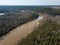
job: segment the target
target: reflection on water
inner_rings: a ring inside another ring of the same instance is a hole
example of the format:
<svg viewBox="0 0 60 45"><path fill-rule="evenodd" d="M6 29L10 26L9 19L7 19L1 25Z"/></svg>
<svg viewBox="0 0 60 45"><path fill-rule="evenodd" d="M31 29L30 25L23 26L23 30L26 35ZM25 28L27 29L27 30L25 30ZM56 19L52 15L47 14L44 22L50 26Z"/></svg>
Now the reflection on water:
<svg viewBox="0 0 60 45"><path fill-rule="evenodd" d="M39 15L38 20L40 20L44 17L40 16Z"/></svg>
<svg viewBox="0 0 60 45"><path fill-rule="evenodd" d="M0 13L0 15L4 15L4 13Z"/></svg>

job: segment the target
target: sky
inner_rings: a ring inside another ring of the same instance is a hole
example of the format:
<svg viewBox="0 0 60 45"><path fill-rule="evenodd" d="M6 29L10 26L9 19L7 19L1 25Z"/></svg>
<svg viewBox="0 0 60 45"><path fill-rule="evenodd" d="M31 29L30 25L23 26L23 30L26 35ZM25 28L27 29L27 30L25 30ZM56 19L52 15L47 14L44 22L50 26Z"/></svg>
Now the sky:
<svg viewBox="0 0 60 45"><path fill-rule="evenodd" d="M0 5L60 5L60 0L0 0Z"/></svg>

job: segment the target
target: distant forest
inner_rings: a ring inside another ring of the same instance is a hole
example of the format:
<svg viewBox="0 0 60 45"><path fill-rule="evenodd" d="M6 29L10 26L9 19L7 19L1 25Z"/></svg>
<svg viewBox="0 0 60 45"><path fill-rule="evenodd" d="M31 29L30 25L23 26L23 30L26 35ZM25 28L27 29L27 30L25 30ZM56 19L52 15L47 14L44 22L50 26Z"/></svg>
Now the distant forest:
<svg viewBox="0 0 60 45"><path fill-rule="evenodd" d="M0 6L0 13L3 13L4 11L4 13L12 11L16 10L14 11L23 10L32 10L37 12L49 14L55 16L56 15L60 15L60 9L54 9L51 7L60 7L60 6Z"/></svg>

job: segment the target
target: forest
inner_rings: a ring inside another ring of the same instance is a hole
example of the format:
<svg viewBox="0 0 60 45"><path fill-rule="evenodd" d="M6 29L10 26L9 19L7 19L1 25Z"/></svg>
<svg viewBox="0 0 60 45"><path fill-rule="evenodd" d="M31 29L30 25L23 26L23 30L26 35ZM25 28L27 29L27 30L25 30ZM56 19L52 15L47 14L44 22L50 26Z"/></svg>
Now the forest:
<svg viewBox="0 0 60 45"><path fill-rule="evenodd" d="M7 34L8 32L12 31L12 29L16 28L16 27L25 23L32 20L36 19L38 16L36 13L28 12L18 12L14 11L16 12L12 11L11 13L11 11L8 13L5 12L5 15L1 15L0 18L0 37Z"/></svg>

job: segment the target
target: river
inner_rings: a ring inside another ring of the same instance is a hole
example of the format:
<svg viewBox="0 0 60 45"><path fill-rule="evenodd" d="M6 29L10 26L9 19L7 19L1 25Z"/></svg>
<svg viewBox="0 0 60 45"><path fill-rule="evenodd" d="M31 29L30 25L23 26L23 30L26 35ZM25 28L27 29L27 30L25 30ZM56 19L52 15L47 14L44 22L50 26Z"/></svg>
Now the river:
<svg viewBox="0 0 60 45"><path fill-rule="evenodd" d="M17 27L11 31L5 36L4 35L4 39L0 41L0 45L14 45L18 43L18 41L19 41L25 37L32 32L35 27L36 27L38 22L40 22L38 21L42 19L42 17L40 15L38 18L30 22L28 22L24 24Z"/></svg>

